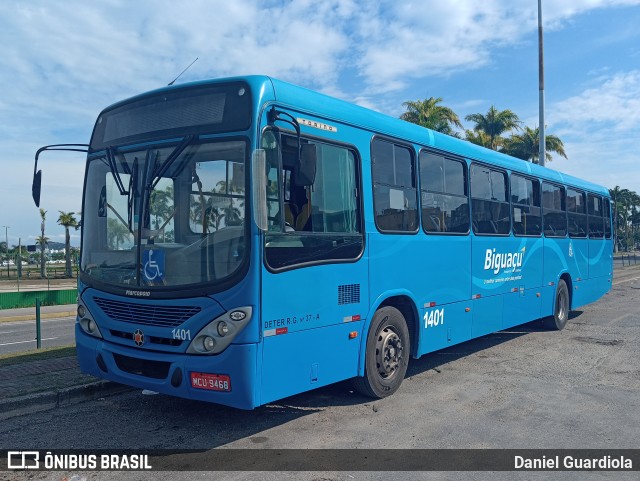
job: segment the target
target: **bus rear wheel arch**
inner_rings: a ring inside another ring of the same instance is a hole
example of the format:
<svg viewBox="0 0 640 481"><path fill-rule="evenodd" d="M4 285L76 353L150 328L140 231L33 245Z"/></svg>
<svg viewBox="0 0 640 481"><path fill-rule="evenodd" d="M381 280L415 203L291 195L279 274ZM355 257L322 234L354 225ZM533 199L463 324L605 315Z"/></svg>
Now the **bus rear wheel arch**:
<svg viewBox="0 0 640 481"><path fill-rule="evenodd" d="M559 279L557 286L554 301L554 306L553 315L544 319L544 327L551 330L563 330L568 321L571 303L569 290L567 284L564 279Z"/></svg>
<svg viewBox="0 0 640 481"><path fill-rule="evenodd" d="M410 352L410 336L406 321L402 313L394 307L384 306L377 310L372 320L367 337L365 352L365 371L363 377L353 378L353 389L366 396L379 399L392 395L400 386L406 373Z"/></svg>

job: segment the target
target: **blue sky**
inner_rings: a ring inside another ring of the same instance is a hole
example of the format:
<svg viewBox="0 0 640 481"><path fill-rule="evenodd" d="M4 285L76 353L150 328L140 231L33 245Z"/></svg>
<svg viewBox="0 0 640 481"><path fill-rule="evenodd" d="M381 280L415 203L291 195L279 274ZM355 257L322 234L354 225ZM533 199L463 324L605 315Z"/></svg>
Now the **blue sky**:
<svg viewBox="0 0 640 481"><path fill-rule="evenodd" d="M439 96L462 117L471 113L485 113L491 105L516 112L529 127L538 125L537 35L537 0L413 0L292 0L189 0L181 3L173 0L21 1L0 1L0 59L0 130L1 148L0 226L9 225L9 244L31 244L39 233L39 214L30 197L33 156L39 146L55 143L87 143L99 110L116 101L166 84L198 56L199 60L178 82L245 74L269 74L395 116L403 112L401 102ZM640 192L640 133L640 0L542 0L545 34L546 114L547 132L560 136L570 159L555 158L548 166L612 188L616 185ZM42 206L48 211L47 234L54 241L64 240L64 229L55 223L59 211L80 211L83 174L83 154L51 154L41 159L44 176ZM71 242L79 244L76 232Z"/></svg>

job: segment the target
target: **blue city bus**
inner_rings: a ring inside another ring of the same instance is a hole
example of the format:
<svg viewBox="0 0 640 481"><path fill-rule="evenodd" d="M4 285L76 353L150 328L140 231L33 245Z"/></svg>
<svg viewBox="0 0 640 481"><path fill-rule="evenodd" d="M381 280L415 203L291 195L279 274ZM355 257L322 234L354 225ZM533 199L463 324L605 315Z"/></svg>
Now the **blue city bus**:
<svg viewBox="0 0 640 481"><path fill-rule="evenodd" d="M175 396L249 409L308 390L351 378L357 390L376 399L388 396L400 388L409 359L540 318L549 329L561 330L571 310L597 300L611 288L612 268L611 202L606 188L263 75L196 82L163 88L111 105L98 116L89 145L49 146L39 150L87 150L82 212L82 237L76 341L80 370L96 377ZM41 177L35 158L33 194L39 204Z"/></svg>

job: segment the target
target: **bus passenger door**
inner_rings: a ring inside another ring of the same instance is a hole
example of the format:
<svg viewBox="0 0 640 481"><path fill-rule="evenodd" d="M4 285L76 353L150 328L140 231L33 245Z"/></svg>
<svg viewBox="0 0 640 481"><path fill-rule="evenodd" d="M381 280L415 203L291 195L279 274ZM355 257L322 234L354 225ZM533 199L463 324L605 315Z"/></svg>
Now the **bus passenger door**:
<svg viewBox="0 0 640 481"><path fill-rule="evenodd" d="M269 174L276 182L267 193L269 200L269 227L265 235L264 253L265 259L262 275L262 323L261 330L263 342L260 404L352 377L357 375L360 336L350 334L360 330L368 309L367 264L364 255L364 240L359 194L359 173L354 152L344 147L316 142L316 177L302 182L295 160L296 142L283 136L280 184L276 185L278 176Z"/></svg>

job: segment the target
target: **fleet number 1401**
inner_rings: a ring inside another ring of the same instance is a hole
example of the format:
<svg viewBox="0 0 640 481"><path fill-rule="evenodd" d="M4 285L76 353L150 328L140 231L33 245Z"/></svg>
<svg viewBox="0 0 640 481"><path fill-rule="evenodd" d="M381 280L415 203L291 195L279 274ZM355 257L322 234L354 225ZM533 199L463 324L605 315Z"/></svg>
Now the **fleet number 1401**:
<svg viewBox="0 0 640 481"><path fill-rule="evenodd" d="M426 311L423 317L425 324L424 328L432 327L436 327L439 325L444 324L444 308L438 309Z"/></svg>
<svg viewBox="0 0 640 481"><path fill-rule="evenodd" d="M173 339L185 341L187 340L191 340L191 334L190 330L180 329L172 329L172 331L171 331Z"/></svg>

